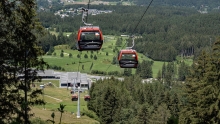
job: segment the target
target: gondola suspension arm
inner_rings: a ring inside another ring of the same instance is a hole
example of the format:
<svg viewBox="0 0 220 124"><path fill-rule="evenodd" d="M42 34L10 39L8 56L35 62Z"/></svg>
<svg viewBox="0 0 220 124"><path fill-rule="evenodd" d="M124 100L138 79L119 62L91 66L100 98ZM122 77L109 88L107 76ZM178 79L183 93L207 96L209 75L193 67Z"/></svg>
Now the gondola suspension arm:
<svg viewBox="0 0 220 124"><path fill-rule="evenodd" d="M88 9L82 8L81 9L83 12L82 17L82 21L84 24L84 25L88 26L92 26L94 24L87 23L85 22L85 18L88 14Z"/></svg>
<svg viewBox="0 0 220 124"><path fill-rule="evenodd" d="M132 46L130 47L125 47L128 49L132 49L134 46L135 45L134 40L135 38L134 35L130 36L131 39L132 37Z"/></svg>

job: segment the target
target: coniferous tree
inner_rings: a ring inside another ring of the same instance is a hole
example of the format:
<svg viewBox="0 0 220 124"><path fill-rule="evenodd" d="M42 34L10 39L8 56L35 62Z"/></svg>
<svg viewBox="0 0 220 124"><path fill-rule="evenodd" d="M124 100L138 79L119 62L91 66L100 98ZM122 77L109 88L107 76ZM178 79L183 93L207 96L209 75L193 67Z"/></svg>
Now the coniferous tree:
<svg viewBox="0 0 220 124"><path fill-rule="evenodd" d="M162 80L162 74L160 69L157 74L157 80L161 82Z"/></svg>
<svg viewBox="0 0 220 124"><path fill-rule="evenodd" d="M152 63L149 61L144 60L141 64L141 74L140 72L141 77L146 79L147 78L151 78L152 76Z"/></svg>
<svg viewBox="0 0 220 124"><path fill-rule="evenodd" d="M166 70L166 65L164 61L162 68L162 78L164 81Z"/></svg>
<svg viewBox="0 0 220 124"><path fill-rule="evenodd" d="M69 58L72 58L72 53L69 53Z"/></svg>
<svg viewBox="0 0 220 124"><path fill-rule="evenodd" d="M116 112L119 106L118 107L119 102L118 104L119 99L118 98L116 89L112 87L109 86L105 89L105 93L103 95L103 99L104 97L101 110L102 112L101 116L100 114L101 119L101 123L113 123L114 121L115 115L116 117Z"/></svg>
<svg viewBox="0 0 220 124"><path fill-rule="evenodd" d="M220 92L219 87L220 63L219 59L220 57L219 50L220 52L220 38L218 38L216 42L214 44L212 48L212 52L207 54L204 50L202 53L198 58L193 65L189 75L187 78L187 82L184 86L185 90L185 96L187 100L183 107L185 107L181 110L180 114L180 118L179 122L182 123L220 123L220 119L219 106L220 98L219 96Z"/></svg>
<svg viewBox="0 0 220 124"><path fill-rule="evenodd" d="M189 67L185 64L184 60L183 62L181 62L179 67L178 70L178 80L181 81L185 81L186 78L188 74L188 71Z"/></svg>
<svg viewBox="0 0 220 124"><path fill-rule="evenodd" d="M92 53L90 56L91 60L93 57Z"/></svg>
<svg viewBox="0 0 220 124"><path fill-rule="evenodd" d="M202 119L206 119L201 117L205 116L201 114L207 114L208 110L205 110L204 108L199 105L198 106L198 101L202 100L206 97L202 96L204 88L205 86L206 88L207 84L204 79L204 76L206 72L205 69L208 65L206 64L210 63L207 61L210 61L210 56L205 52L204 52L199 56L198 61L197 61L193 64L192 68L190 71L189 77L187 77L187 80L185 84L184 83L185 93L186 93L185 96L187 98L187 102L185 106L183 106L180 115L180 123L201 123L205 121ZM199 111L199 109L203 109L202 111ZM208 107L206 108L208 109Z"/></svg>
<svg viewBox="0 0 220 124"><path fill-rule="evenodd" d="M77 58L80 58L80 54L77 54Z"/></svg>
<svg viewBox="0 0 220 124"><path fill-rule="evenodd" d="M143 124L148 124L150 121L150 112L149 108L150 108L148 104L146 103L142 105L141 106L141 107L138 112L137 119L138 119L138 123Z"/></svg>
<svg viewBox="0 0 220 124"><path fill-rule="evenodd" d="M171 87L172 85L173 78L174 74L174 69L173 62L169 62L166 67L166 70L164 80L167 87Z"/></svg>
<svg viewBox="0 0 220 124"><path fill-rule="evenodd" d="M37 41L37 38L42 36L43 32L43 27L39 23L36 18L36 8L35 1L33 0L15 2L15 1L4 0L0 2L0 17L1 15L0 23L0 45L1 43L0 56L0 101L1 105L0 110L0 124L6 124L15 122L18 123L23 123L27 124L30 123L30 118L32 114L30 112L32 105L39 104L44 104L44 100L37 98L43 92L40 90L34 90L30 87L32 82L38 79L36 71L39 70L43 70L46 64L40 56L42 56L43 52ZM19 78L18 75L22 75ZM22 78L22 80L19 79Z"/></svg>
<svg viewBox="0 0 220 124"><path fill-rule="evenodd" d="M60 54L60 57L64 57L64 53L62 51Z"/></svg>
<svg viewBox="0 0 220 124"><path fill-rule="evenodd" d="M95 59L93 60L97 60L97 56L95 54L93 58Z"/></svg>
<svg viewBox="0 0 220 124"><path fill-rule="evenodd" d="M136 69L136 73L135 71L136 74L141 74L141 63L139 63Z"/></svg>
<svg viewBox="0 0 220 124"><path fill-rule="evenodd" d="M171 115L170 112L170 111L165 103L162 103L162 104L158 106L158 107L154 112L152 115L150 123L151 121L151 123L166 124Z"/></svg>
<svg viewBox="0 0 220 124"><path fill-rule="evenodd" d="M124 76L131 76L132 74L132 69L128 68L125 68L124 71Z"/></svg>
<svg viewBox="0 0 220 124"><path fill-rule="evenodd" d="M86 54L85 53L84 58L88 58L88 55Z"/></svg>

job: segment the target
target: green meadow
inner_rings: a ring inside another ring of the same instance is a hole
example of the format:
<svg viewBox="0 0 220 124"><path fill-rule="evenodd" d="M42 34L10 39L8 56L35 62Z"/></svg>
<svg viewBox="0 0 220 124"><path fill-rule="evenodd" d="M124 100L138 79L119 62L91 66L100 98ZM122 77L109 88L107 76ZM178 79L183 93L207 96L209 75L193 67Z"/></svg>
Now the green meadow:
<svg viewBox="0 0 220 124"><path fill-rule="evenodd" d="M124 69L120 68L117 64L115 65L111 64L113 60L113 57L117 57L118 53L113 51L113 50L116 46L116 42L117 38L120 38L117 36L113 36L107 35L103 37L105 40L101 50L99 51L82 51L80 52L76 50L71 50L68 45L63 45L55 46L55 50L53 54L56 53L56 55L47 55L43 56L44 59L49 65L54 66L58 66L64 69L64 71L70 72L74 71L78 71L84 73L89 73L93 70L106 71L104 72L115 71L123 72ZM156 77L159 70L161 70L164 62L160 61L154 61L152 68L153 73L153 77ZM140 53L138 53L138 58L140 63L144 60L151 60L144 55ZM121 47L126 45L125 44L127 37L122 37L123 41L122 45L117 47L118 50L125 49ZM192 64L192 59L186 59L184 60L188 65ZM60 55L62 50L64 54L63 58ZM134 74L136 69L132 69L132 73ZM97 59L95 61L94 56L97 56ZM69 57L70 52L72 55L72 57ZM80 54L80 58L76 56ZM87 58L85 57L87 54ZM90 57L93 56L92 58Z"/></svg>
<svg viewBox="0 0 220 124"><path fill-rule="evenodd" d="M124 71L117 65L115 65L111 64L113 60L113 57L117 57L118 53L117 52L113 52L113 49L117 46L115 45L117 38L118 37L110 36L105 36L105 41L100 51L84 51L80 52L76 50L71 50L68 45L63 45L55 46L55 50L54 53L56 53L56 56L52 55L47 55L43 56L44 59L49 65L54 66L59 66L65 69L65 71L78 71L86 73L90 73L92 69L93 70L97 70L109 72L110 71ZM139 61L147 60L147 59L143 54L139 53L138 52ZM121 47L125 45L125 42L126 38L123 38L123 43L121 46L117 47L119 51L121 49L123 49ZM63 51L64 55L63 57L60 57L61 51ZM72 55L72 57L69 57L70 52ZM94 56L98 57L97 58L95 61ZM87 54L88 58L84 58ZM77 57L77 55L80 55L80 58ZM90 57L93 56L92 58ZM92 65L93 62L93 67Z"/></svg>
<svg viewBox="0 0 220 124"><path fill-rule="evenodd" d="M53 119L51 117L52 112L56 113L55 114L55 122L57 123L59 122L60 114L57 108L59 108L60 104L66 105L64 109L65 113L64 111L62 118L62 123L68 123L81 124L85 123L92 124L98 123L97 121L86 116L82 116L79 118L75 117L77 116L77 105L78 101L72 101L71 98L70 90L66 88L58 88L59 86L59 80L42 80L42 82L33 82L35 83L35 87L32 88L37 88L39 89L41 84L46 84L49 82L54 85L52 86L45 85L44 92L45 93L38 97L44 99L46 103L45 106L36 106L32 107L32 111L34 114L34 118L40 118L43 120ZM88 110L87 107L87 103L88 102L84 101L84 95L88 94L86 93L88 92L82 92L84 93L80 93L80 109L82 115L83 109L84 110Z"/></svg>

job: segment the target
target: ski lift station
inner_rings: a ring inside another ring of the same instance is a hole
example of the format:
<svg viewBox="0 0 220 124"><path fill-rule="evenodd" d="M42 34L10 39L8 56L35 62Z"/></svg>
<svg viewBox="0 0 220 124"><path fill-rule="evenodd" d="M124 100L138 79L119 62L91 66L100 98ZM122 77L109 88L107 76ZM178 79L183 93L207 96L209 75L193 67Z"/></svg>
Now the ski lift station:
<svg viewBox="0 0 220 124"><path fill-rule="evenodd" d="M49 79L55 79L59 80L59 87L61 88L65 88L70 87L81 86L79 87L83 90L87 90L91 87L92 81L90 78L89 79L86 73L74 72L56 72L53 70L45 70L43 71L38 71L38 76L42 77L42 80Z"/></svg>

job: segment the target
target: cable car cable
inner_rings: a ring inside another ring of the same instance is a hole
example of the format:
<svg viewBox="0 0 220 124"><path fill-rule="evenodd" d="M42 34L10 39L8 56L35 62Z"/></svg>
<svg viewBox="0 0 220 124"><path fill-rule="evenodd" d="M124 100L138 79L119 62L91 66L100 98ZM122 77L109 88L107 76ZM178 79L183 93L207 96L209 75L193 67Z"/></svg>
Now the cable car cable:
<svg viewBox="0 0 220 124"><path fill-rule="evenodd" d="M133 35L135 31L143 18L147 11L151 5L153 1L154 0L151 0L151 1L144 12L137 24L134 29L132 33ZM134 45L134 35L129 36L133 39L133 45L132 48ZM121 47L122 50L124 46L125 48L125 46L127 43L127 42L126 40L125 44ZM110 67L111 65L107 68L106 73L107 71Z"/></svg>
<svg viewBox="0 0 220 124"><path fill-rule="evenodd" d="M87 24L88 17L88 13L87 11L86 22ZM90 0L89 0L87 9L88 9L89 12L89 8Z"/></svg>
<svg viewBox="0 0 220 124"><path fill-rule="evenodd" d="M139 21L135 27L132 33L133 35L135 31L143 18L147 11L151 5L153 1L154 0L151 0L151 1L147 7L145 11L141 17ZM127 41L126 42L122 48L126 45ZM130 37L134 37L132 34ZM134 44L133 43L133 45L134 45Z"/></svg>
<svg viewBox="0 0 220 124"><path fill-rule="evenodd" d="M137 28L144 16L149 8L153 1L154 0L151 0L151 1L145 11L137 24L132 33L132 35Z"/></svg>

